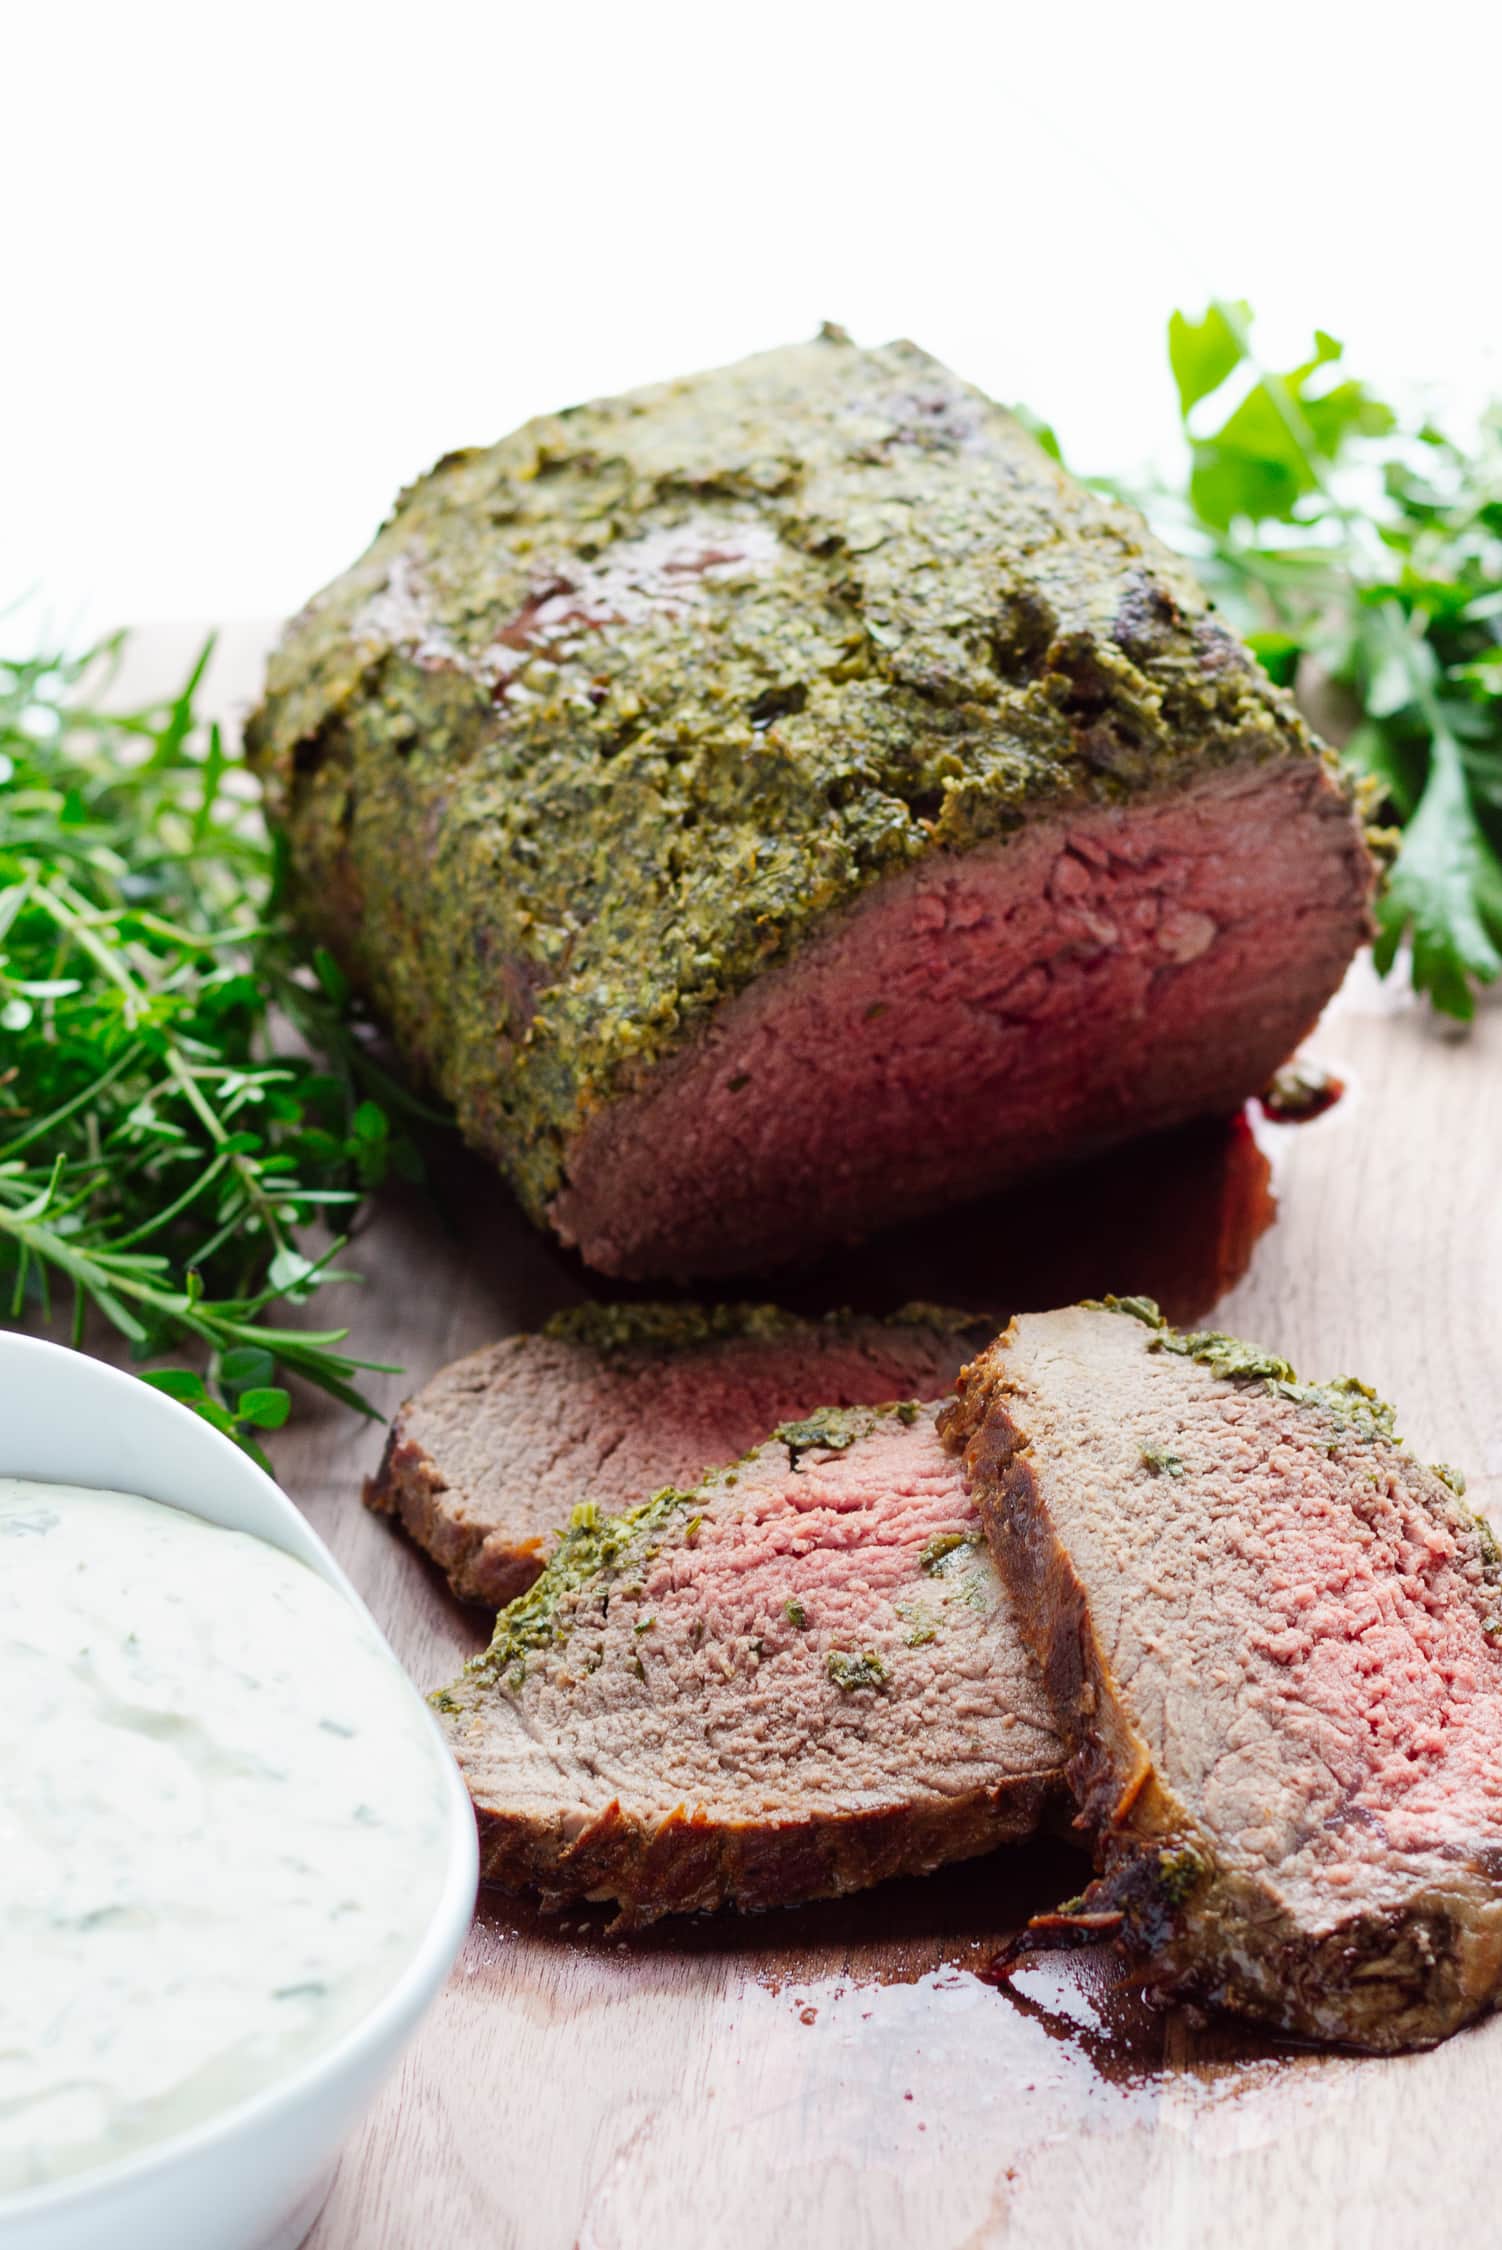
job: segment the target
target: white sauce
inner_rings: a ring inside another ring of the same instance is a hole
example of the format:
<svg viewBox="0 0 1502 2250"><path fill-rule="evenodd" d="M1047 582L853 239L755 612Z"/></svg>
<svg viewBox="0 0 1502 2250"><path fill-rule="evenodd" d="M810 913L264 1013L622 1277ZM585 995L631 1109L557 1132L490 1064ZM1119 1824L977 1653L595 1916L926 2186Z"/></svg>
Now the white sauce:
<svg viewBox="0 0 1502 2250"><path fill-rule="evenodd" d="M303 1564L268 1544L138 1497L0 1478L0 2192L19 2190L118 2158L202 2120L286 2075L362 2018L412 1958L438 1898L445 1866L446 1802L439 1749L422 1706L350 1605Z"/></svg>

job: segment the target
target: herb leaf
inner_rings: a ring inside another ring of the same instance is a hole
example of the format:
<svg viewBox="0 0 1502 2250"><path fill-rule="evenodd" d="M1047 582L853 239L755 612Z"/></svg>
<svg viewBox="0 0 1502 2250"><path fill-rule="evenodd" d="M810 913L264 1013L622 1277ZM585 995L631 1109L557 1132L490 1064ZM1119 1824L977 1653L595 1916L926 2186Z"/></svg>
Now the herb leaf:
<svg viewBox="0 0 1502 2250"><path fill-rule="evenodd" d="M1252 345L1252 309L1241 301L1215 300L1198 319L1176 311L1167 340L1188 453L1181 484L1143 500L1170 541L1193 555L1209 587L1276 682L1295 688L1318 676L1349 708L1344 755L1404 832L1378 913L1377 967L1385 974L1410 938L1413 982L1440 1010L1463 1019L1474 1011L1474 987L1502 974L1502 405L1492 407L1468 448L1427 422L1402 419L1363 382L1342 373L1343 345L1320 329L1305 360L1282 373L1262 365ZM1205 430L1200 409L1238 374L1240 393L1216 428Z"/></svg>
<svg viewBox="0 0 1502 2250"><path fill-rule="evenodd" d="M1195 405L1219 389L1242 361L1242 348L1222 307L1212 303L1201 320L1195 321L1179 310L1171 316L1168 331L1168 348L1171 367L1178 389L1181 414L1186 418ZM1250 320L1250 307L1239 307L1244 320Z"/></svg>
<svg viewBox="0 0 1502 2250"><path fill-rule="evenodd" d="M1470 980L1491 983L1502 969L1502 865L1481 825L1468 791L1459 747L1447 732L1434 733L1430 773L1378 909L1379 934L1373 952L1378 968L1390 970L1403 935L1412 933L1414 984L1431 994L1438 1009L1464 1020L1475 1010Z"/></svg>

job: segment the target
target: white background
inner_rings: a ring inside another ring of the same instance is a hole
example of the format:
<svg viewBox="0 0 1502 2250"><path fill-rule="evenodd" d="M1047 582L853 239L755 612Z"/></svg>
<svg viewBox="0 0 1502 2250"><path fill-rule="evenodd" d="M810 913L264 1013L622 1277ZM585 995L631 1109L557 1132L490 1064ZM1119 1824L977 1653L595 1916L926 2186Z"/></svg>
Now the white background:
<svg viewBox="0 0 1502 2250"><path fill-rule="evenodd" d="M40 591L0 632L33 640L42 618L75 637L127 620L264 617L291 609L360 550L401 484L449 447L491 439L532 412L809 334L828 316L869 342L905 332L1005 399L1025 399L1055 420L1076 466L1121 470L1174 449L1174 415L1162 343L1167 312L1215 291L1252 298L1268 348L1294 350L1318 321L1346 339L1351 360L1383 383L1430 385L1460 414L1498 377L1496 11L1321 5L924 5L588 4L358 6L38 0L4 15L0 221L0 601Z"/></svg>

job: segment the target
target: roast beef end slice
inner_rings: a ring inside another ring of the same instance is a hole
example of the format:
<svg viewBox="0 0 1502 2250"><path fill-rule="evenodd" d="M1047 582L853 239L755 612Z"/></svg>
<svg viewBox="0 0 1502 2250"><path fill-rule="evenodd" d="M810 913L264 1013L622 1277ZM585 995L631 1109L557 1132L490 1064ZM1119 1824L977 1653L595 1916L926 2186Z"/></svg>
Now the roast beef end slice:
<svg viewBox="0 0 1502 2250"><path fill-rule="evenodd" d="M290 624L245 742L289 851L295 910L389 1023L410 1065L452 1101L465 1137L500 1164L527 1210L604 1270L635 1276L744 1272L1256 1093L1309 1026L1366 932L1372 873L1353 784L1143 521L1070 480L1008 413L909 343L868 351L831 336L532 422L491 448L451 455L404 493L368 553Z"/></svg>
<svg viewBox="0 0 1502 2250"><path fill-rule="evenodd" d="M607 1513L626 1509L667 1485L686 1487L757 1443L779 1422L821 1403L849 1407L947 1391L967 1354L994 1332L995 1323L933 1306L910 1305L887 1321L844 1313L807 1321L770 1305L584 1307L559 1316L541 1334L513 1336L442 1369L395 1416L380 1468L365 1490L368 1505L393 1515L445 1572L458 1596L499 1609L527 1589L575 1506L588 1499Z"/></svg>
<svg viewBox="0 0 1502 2250"><path fill-rule="evenodd" d="M1099 1881L1065 1921L1115 1930L1156 1981L1301 2035L1383 2051L1431 2044L1495 2004L1502 1971L1502 1571L1494 1538L1444 1476L1415 1461L1393 1435L1392 1414L1360 1384L1301 1385L1284 1361L1226 1337L1178 1335L1145 1300L1021 1318L967 1370L942 1422L944 1443L959 1456L1067 1741L1070 1784L1098 1855Z"/></svg>
<svg viewBox="0 0 1502 2250"><path fill-rule="evenodd" d="M627 1275L728 1273L796 1258L823 1240L854 1235L1087 1154L1132 1135L1231 1110L1259 1090L1312 1026L1366 931L1370 870L1345 802L1318 765L1219 771L1176 797L1040 820L1021 837L891 878L719 1011L711 1031L589 1122L568 1152L568 1181L549 1212L562 1237L600 1270Z"/></svg>
<svg viewBox="0 0 1502 2250"><path fill-rule="evenodd" d="M584 1506L535 1587L499 1617L492 1649L435 1700L477 1806L487 1878L540 1890L548 1901L614 1899L622 1926L729 1903L752 1908L840 1894L894 1875L921 1872L1031 1832L1056 1788L1060 1750L1048 1709L958 1473L934 1435L935 1406L907 1405L807 1415L691 1492L667 1491L616 1519Z"/></svg>

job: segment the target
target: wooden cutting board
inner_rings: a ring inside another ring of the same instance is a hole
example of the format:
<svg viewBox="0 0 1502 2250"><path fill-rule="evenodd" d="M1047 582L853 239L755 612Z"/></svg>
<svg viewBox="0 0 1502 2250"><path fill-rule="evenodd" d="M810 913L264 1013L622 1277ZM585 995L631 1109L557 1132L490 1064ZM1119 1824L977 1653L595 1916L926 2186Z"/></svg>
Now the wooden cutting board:
<svg viewBox="0 0 1502 2250"><path fill-rule="evenodd" d="M1499 2233L1494 2126L1502 2096L1502 2020L1462 2035L1432 2054L1381 2061L1282 2049L1185 2010L1148 2010L1109 1953L1045 1956L999 1991L976 1974L1026 1917L1079 1885L1081 1862L1056 1842L814 1909L668 1926L627 1944L610 1938L605 1913L551 1920L500 1893L484 1894L466 1956L401 2070L348 2150L309 2250L900 2250L1089 2250L1108 2243L1402 2250L1467 2231L1485 2242ZM1400 1406L1400 1427L1419 1453L1465 1467L1473 1499L1502 1521L1502 1008L1491 1005L1468 1037L1444 1028L1360 963L1306 1050L1346 1081L1345 1097L1316 1122L1290 1127L1255 1118L1187 1132L1059 1182L832 1257L781 1292L805 1308L850 1301L879 1311L917 1294L1001 1310L1033 1309L1108 1289L1157 1293L1171 1313L1276 1345L1307 1376L1357 1372ZM438 1152L431 1202L403 1192L383 1199L358 1248L366 1283L339 1306L362 1355L403 1365L371 1386L384 1410L443 1362L601 1287L532 1232L483 1169L456 1149ZM382 1433L312 1399L274 1443L278 1475L344 1564L420 1686L443 1683L484 1636L421 1557L359 1503ZM134 685L173 686L189 637L158 633L137 640ZM252 684L262 637L249 633L221 652L216 697L230 709Z"/></svg>

